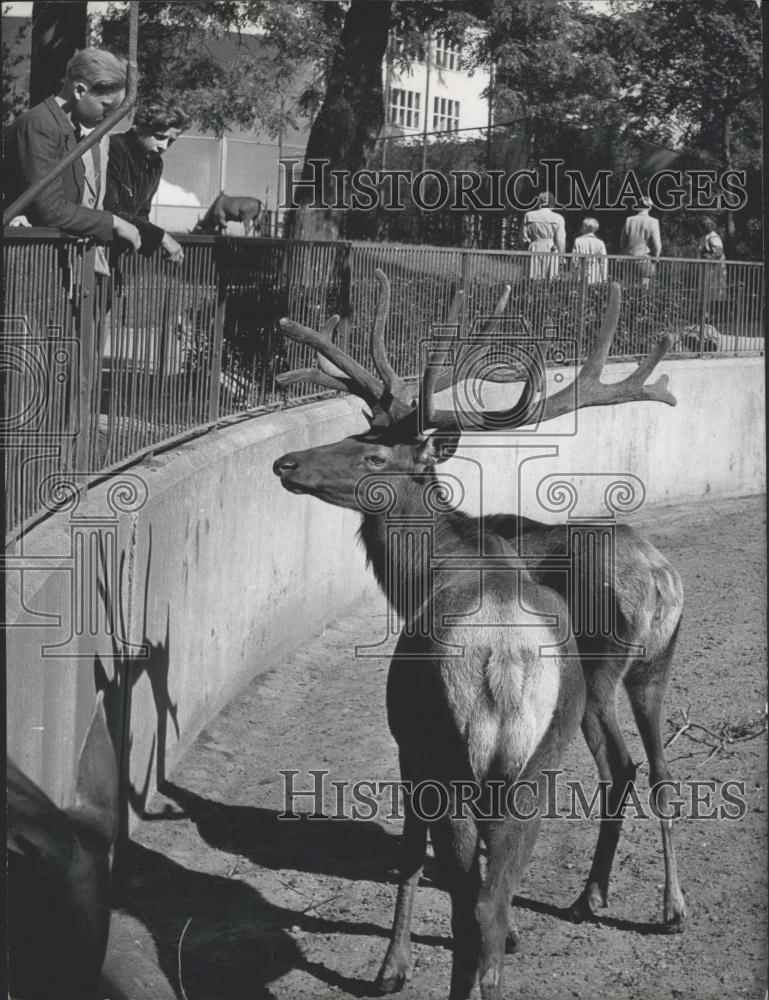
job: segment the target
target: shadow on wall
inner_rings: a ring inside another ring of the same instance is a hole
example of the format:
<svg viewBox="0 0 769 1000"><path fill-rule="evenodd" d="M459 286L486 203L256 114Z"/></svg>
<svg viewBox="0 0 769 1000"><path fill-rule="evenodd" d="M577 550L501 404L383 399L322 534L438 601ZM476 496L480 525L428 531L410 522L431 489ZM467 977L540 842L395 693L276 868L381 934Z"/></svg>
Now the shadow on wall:
<svg viewBox="0 0 769 1000"><path fill-rule="evenodd" d="M136 816L144 818L151 785L153 760L159 786L164 780L169 717L178 741L180 734L177 706L171 699L168 686L170 663L170 607L166 611L166 628L164 642L152 643L147 638L147 627L152 559L152 527L150 523L148 556L144 585L144 600L141 624L142 641L138 644L128 644L122 591L126 554L122 552L118 576L120 592L113 598L104 584L106 578L106 554L100 542L99 555L102 570L98 583L99 595L104 605L112 646L112 657L104 661L97 655L94 661L94 684L97 692L103 692L107 723L118 761L120 788L120 836L125 837L128 828L129 806ZM130 778L132 691L145 674L150 684L156 715L156 727L145 778L141 788L136 788Z"/></svg>

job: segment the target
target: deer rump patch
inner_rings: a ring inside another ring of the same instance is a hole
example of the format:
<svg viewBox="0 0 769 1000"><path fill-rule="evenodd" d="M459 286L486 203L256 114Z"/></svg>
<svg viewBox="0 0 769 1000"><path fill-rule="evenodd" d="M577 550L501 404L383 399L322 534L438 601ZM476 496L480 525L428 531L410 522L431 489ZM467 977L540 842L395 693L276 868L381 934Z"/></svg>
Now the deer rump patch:
<svg viewBox="0 0 769 1000"><path fill-rule="evenodd" d="M466 736L469 760L474 777L480 781L493 776L513 780L519 776L547 730L557 705L561 682L560 659L546 651L553 643L553 633L537 624L527 628L493 625L483 629L484 644L467 657L464 664L449 661L445 668L446 684L455 694L456 724ZM451 639L462 643L461 629Z"/></svg>

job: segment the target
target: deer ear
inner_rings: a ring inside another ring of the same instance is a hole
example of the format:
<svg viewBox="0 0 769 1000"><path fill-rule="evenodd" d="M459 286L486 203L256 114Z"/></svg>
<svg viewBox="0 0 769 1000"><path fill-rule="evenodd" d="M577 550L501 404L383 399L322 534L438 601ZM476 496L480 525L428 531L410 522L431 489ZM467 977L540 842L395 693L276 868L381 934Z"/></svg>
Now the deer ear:
<svg viewBox="0 0 769 1000"><path fill-rule="evenodd" d="M446 461L452 457L456 451L461 437L461 431L438 431L431 435L417 446L415 457L416 461L427 466L432 466Z"/></svg>

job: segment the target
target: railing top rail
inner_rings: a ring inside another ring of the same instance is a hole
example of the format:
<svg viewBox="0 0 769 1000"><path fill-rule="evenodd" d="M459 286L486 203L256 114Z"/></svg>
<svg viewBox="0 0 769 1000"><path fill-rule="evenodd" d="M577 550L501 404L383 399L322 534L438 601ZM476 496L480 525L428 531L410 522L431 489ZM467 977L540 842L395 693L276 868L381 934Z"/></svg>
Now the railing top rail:
<svg viewBox="0 0 769 1000"><path fill-rule="evenodd" d="M328 247L346 247L357 249L392 251L408 251L441 255L456 254L527 259L531 256L530 251L436 246L428 244L408 244L392 242L380 243L357 240L305 240L274 237L258 237L256 243L261 246ZM57 229L44 227L6 226L3 231L4 240L9 243L49 239L58 243L78 243L78 238L67 235ZM224 237L177 232L175 238L187 245L213 245L224 239L239 246L254 247L254 237L228 235ZM697 257L662 257L654 258L659 263L686 264L723 263L733 267L745 267L762 268L765 262L726 259L722 261L710 261ZM606 259L614 261L637 261L653 258L614 254L608 254ZM561 259L586 256L565 252L556 254Z"/></svg>
<svg viewBox="0 0 769 1000"><path fill-rule="evenodd" d="M482 256L509 257L519 257L528 259L532 255L529 250L498 249L491 249L471 247L458 247L436 246L425 244L411 244L391 242L383 243L377 243L366 241L355 240L350 241L352 248L367 248L427 251L438 253L463 253ZM659 262L674 263L709 263L701 257L668 257L662 256L654 259ZM649 256L645 257L614 254L607 254L608 260L619 260L636 261L652 258ZM736 261L728 259L717 263L726 263L732 265L763 267L764 261ZM575 255L571 252L556 253L561 259L569 259L575 256L581 257L585 255Z"/></svg>

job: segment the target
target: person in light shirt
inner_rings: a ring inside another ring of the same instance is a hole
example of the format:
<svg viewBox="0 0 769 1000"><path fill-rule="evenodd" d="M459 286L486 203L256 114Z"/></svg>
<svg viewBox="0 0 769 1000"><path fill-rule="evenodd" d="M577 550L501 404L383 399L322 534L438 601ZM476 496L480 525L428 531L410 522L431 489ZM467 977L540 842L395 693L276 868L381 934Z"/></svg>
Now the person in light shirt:
<svg viewBox="0 0 769 1000"><path fill-rule="evenodd" d="M563 216L553 210L550 206L553 200L550 192L544 192L538 196L538 208L525 214L521 231L521 240L526 243L531 254L529 265L529 279L557 278L559 271L559 255L565 253L565 224Z"/></svg>
<svg viewBox="0 0 769 1000"><path fill-rule="evenodd" d="M595 218L587 217L582 222L580 234L574 241L572 253L574 257L575 265L581 268L580 273L585 275L587 284L595 284L607 281L607 250L604 241L595 235L599 228L599 224Z"/></svg>
<svg viewBox="0 0 769 1000"><path fill-rule="evenodd" d="M643 286L647 287L656 267L656 262L662 253L662 246L659 221L649 215L653 204L650 198L644 197L635 215L628 217L624 224L620 239L621 254L637 258L637 272Z"/></svg>

